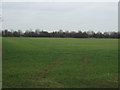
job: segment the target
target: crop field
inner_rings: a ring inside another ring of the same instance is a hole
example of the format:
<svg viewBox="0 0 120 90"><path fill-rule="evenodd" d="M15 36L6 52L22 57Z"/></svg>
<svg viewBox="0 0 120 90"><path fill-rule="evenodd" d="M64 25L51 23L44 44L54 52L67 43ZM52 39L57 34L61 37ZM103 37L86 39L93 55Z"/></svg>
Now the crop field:
<svg viewBox="0 0 120 90"><path fill-rule="evenodd" d="M118 86L118 39L92 39L70 38L25 38L21 37L17 38L13 38L7 37L9 38L3 38L2 41L2 47L3 49L2 54L3 78L3 88L117 88Z"/></svg>

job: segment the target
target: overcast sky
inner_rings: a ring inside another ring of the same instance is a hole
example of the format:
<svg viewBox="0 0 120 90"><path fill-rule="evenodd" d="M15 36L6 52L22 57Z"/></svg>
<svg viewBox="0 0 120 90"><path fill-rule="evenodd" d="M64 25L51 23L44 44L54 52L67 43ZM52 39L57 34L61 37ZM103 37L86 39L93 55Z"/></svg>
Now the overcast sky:
<svg viewBox="0 0 120 90"><path fill-rule="evenodd" d="M61 29L65 30L64 31L68 30L69 31L76 31L80 30L85 31L92 30L96 32L99 31L117 31L118 25L118 3L116 2L89 2L91 3L85 2L71 2L73 3L67 2L33 2L4 2L2 5L2 11L3 23L2 25L3 29L13 29L15 30L20 29L24 30L29 29L37 29L37 28L49 31L55 31Z"/></svg>

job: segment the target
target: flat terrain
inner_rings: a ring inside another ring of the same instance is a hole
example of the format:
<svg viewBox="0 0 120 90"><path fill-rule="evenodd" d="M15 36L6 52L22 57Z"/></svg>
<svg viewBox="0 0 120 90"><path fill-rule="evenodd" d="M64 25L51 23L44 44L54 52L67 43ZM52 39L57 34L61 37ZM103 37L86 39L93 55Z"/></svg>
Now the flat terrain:
<svg viewBox="0 0 120 90"><path fill-rule="evenodd" d="M117 87L118 81L118 40L116 39L90 39L70 38L3 38L3 88L113 88Z"/></svg>
<svg viewBox="0 0 120 90"><path fill-rule="evenodd" d="M0 36L0 90L2 87L2 38Z"/></svg>

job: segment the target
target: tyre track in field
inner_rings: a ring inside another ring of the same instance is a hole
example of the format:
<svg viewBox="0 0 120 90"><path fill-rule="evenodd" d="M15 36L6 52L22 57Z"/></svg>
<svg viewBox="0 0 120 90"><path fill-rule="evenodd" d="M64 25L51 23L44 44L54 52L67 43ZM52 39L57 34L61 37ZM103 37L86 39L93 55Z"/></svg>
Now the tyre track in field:
<svg viewBox="0 0 120 90"><path fill-rule="evenodd" d="M32 75L33 77L46 78L49 73L55 68L59 66L60 66L60 65L64 59L63 58L59 58L59 59L53 62L39 72L36 73Z"/></svg>

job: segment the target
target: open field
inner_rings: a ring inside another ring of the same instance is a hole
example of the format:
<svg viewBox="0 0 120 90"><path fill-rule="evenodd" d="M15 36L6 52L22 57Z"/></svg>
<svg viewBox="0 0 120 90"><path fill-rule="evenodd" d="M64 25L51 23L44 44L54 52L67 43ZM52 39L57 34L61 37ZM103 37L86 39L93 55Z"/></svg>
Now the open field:
<svg viewBox="0 0 120 90"><path fill-rule="evenodd" d="M118 40L116 39L91 39L69 38L3 38L3 88L113 88L118 87Z"/></svg>
<svg viewBox="0 0 120 90"><path fill-rule="evenodd" d="M0 90L2 87L2 37L0 37Z"/></svg>

